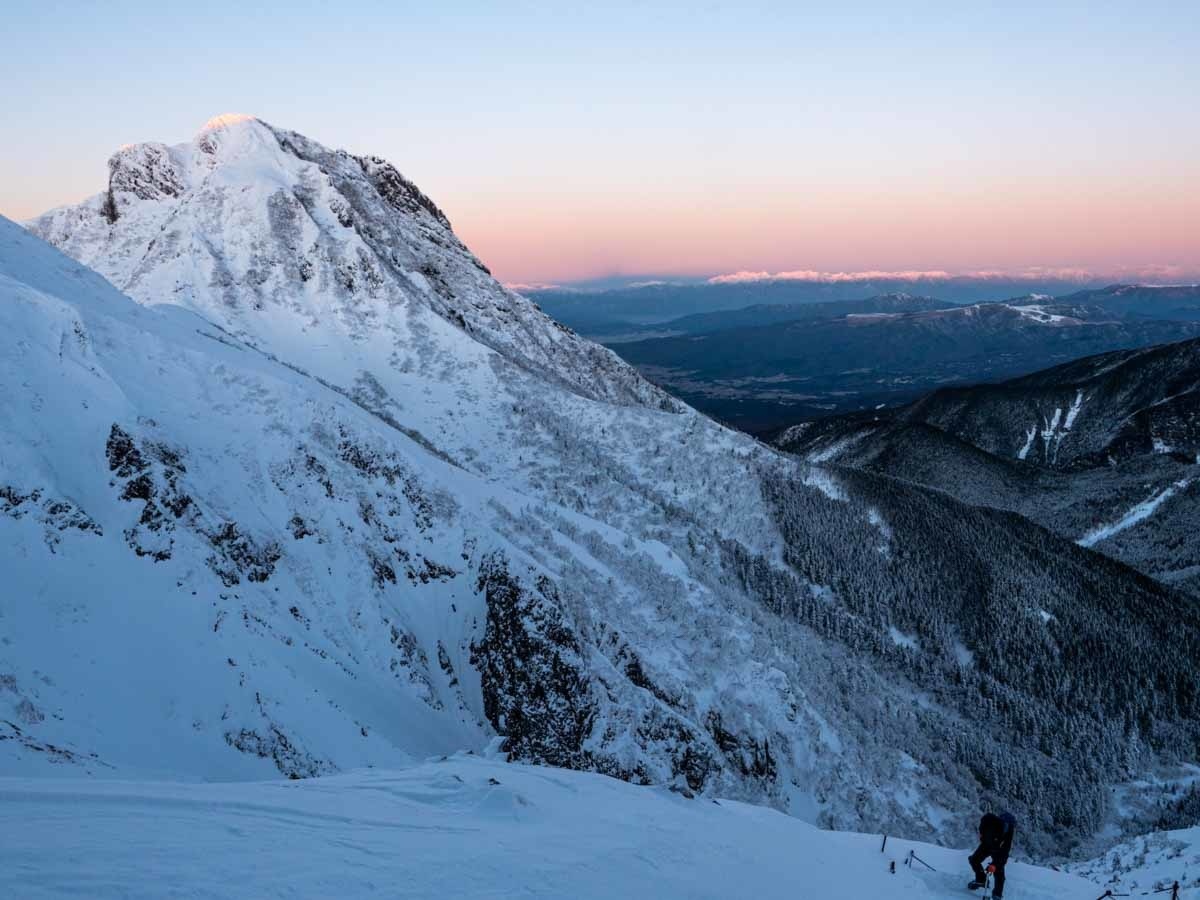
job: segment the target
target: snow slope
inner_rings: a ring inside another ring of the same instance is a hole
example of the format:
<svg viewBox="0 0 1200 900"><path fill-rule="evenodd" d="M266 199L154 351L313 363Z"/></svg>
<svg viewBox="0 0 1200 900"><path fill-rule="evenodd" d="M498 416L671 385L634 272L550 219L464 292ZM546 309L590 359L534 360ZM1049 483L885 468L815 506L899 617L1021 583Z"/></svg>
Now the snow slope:
<svg viewBox="0 0 1200 900"><path fill-rule="evenodd" d="M8 589L0 599L0 764L5 772L219 778L303 777L368 765L394 765L466 747L482 748L499 727L527 757L757 799L813 817L863 815L835 785L914 780L906 767L881 776L819 752L858 711L816 707L805 691L831 651L803 632L783 640L760 608L729 584L712 547L723 531L768 554L774 535L761 494L740 489L773 454L691 412L592 400L517 368L421 305L402 311L403 328L421 320L419 353L437 354L449 342L453 358L401 361L378 369L397 399L318 378L176 306L137 306L99 277L7 221L0 225L0 508L0 529ZM881 792L870 801L885 818L925 819ZM437 393L453 426L427 425L420 410Z"/></svg>
<svg viewBox="0 0 1200 900"><path fill-rule="evenodd" d="M108 898L334 897L575 898L815 898L841 900L881 897L926 900L966 897L967 853L893 839L882 853L880 835L824 832L772 810L726 800L692 799L657 788L638 787L587 773L506 764L478 757L461 755L400 770L360 772L299 782L272 782L231 785L0 778L0 893L29 900L69 896ZM1017 863L1010 865L1009 895L1017 900L1094 900L1101 891L1082 878ZM938 871L903 864L910 850Z"/></svg>
<svg viewBox="0 0 1200 900"><path fill-rule="evenodd" d="M0 513L6 588L0 603L0 686L12 705L1 726L5 771L186 773L193 776L262 777L273 771L300 775L388 760L481 742L488 730L466 710L473 698L413 651L444 645L450 666L466 667L460 632L470 620L449 622L441 606L458 601L468 617L482 611L456 573L463 561L442 554L466 541L457 503L488 501L488 492L459 481L455 468L313 380L259 354L188 312L145 310L119 294L108 283L8 222L0 222L0 382L8 386L0 400ZM415 585L403 605L372 589L371 541L408 550ZM284 548L278 524L285 523L295 548ZM422 583L432 561L437 575Z"/></svg>
<svg viewBox="0 0 1200 900"><path fill-rule="evenodd" d="M1197 900L1200 896L1200 827L1181 830L1151 833L1117 845L1097 859L1068 866L1070 871L1092 880L1119 895L1138 896L1153 894L1164 897L1170 897L1170 888L1176 883L1180 884L1180 900Z"/></svg>
<svg viewBox="0 0 1200 900"><path fill-rule="evenodd" d="M1185 490L1191 483L1193 479L1182 479L1167 487L1156 491L1148 498L1132 507L1116 521L1098 526L1088 532L1077 541L1081 546L1090 547L1102 542L1152 516L1161 505L1180 491Z"/></svg>

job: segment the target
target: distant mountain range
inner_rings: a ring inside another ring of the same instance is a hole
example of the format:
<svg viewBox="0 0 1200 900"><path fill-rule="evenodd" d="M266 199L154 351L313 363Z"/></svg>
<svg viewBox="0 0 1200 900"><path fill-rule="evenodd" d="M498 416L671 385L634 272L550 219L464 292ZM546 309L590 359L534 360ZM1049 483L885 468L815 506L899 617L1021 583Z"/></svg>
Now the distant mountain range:
<svg viewBox="0 0 1200 900"><path fill-rule="evenodd" d="M1101 289L1080 291L1060 298L1058 302L1065 304L1079 304L1100 308L1111 314L1124 317L1196 321L1200 320L1200 285L1156 286L1132 285L1113 285Z"/></svg>
<svg viewBox="0 0 1200 900"><path fill-rule="evenodd" d="M1097 355L998 384L942 389L900 408L878 413L833 417L789 427L774 437L775 445L815 462L877 473L938 489L970 505L1014 511L1070 539L1128 563L1164 582L1200 593L1200 405L1200 340L1195 339L1156 347Z"/></svg>
<svg viewBox="0 0 1200 900"><path fill-rule="evenodd" d="M665 335L634 340L609 339L609 345L650 378L690 404L745 430L765 430L799 419L905 403L939 386L1001 379L1095 353L1153 345L1200 335L1200 288L1112 287L1056 299L1037 296L957 307L935 299L892 295L856 301L790 306L764 306L694 315L653 327Z"/></svg>
<svg viewBox="0 0 1200 900"><path fill-rule="evenodd" d="M633 341L693 334L706 334L737 329L763 327L800 321L882 313L907 313L956 308L957 305L927 297L914 296L906 293L895 293L862 299L788 304L760 304L738 309L688 315L656 325L640 326L634 323L613 323L619 325L610 335L592 335L593 339L611 345Z"/></svg>
<svg viewBox="0 0 1200 900"><path fill-rule="evenodd" d="M947 278L861 278L836 281L781 280L688 284L661 282L597 290L554 287L525 291L547 314L586 336L614 334L631 326L657 325L694 314L740 309L751 306L799 305L864 299L885 294L907 294L936 297L948 303L966 304L1034 294L1065 295L1085 289L1104 287L1101 283L1086 284L1054 277L1041 280L967 277Z"/></svg>

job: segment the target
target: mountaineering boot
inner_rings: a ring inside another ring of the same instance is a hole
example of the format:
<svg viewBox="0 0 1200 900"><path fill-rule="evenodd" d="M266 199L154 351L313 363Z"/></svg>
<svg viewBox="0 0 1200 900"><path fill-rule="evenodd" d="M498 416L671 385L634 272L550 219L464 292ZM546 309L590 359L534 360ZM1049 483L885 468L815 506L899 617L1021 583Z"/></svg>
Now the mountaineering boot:
<svg viewBox="0 0 1200 900"><path fill-rule="evenodd" d="M986 882L977 880L973 880L967 885L967 889L971 891L977 890L986 886Z"/></svg>

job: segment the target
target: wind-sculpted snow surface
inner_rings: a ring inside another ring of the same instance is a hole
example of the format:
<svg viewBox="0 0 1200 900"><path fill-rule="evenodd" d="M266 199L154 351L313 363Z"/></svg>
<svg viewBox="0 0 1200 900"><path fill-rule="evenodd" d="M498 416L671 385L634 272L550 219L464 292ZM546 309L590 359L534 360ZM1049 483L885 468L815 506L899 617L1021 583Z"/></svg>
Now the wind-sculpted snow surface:
<svg viewBox="0 0 1200 900"><path fill-rule="evenodd" d="M673 402L606 351L579 339L497 284L457 240L437 207L384 161L336 152L253 119L221 119L187 145L130 147L115 156L109 191L30 226L134 296L140 305L7 221L0 230L0 417L0 537L13 591L0 598L0 764L5 772L77 771L218 778L305 777L483 746L499 733L519 759L593 770L631 781L766 803L821 824L967 839L979 806L1001 802L1022 816L1031 853L1061 849L1103 824L1107 784L1155 761L1194 757L1199 708L1190 661L1200 650L1196 611L1146 579L1012 517L981 515L903 484L844 476L776 452ZM1169 633L1180 653L1125 659L1126 647Z"/></svg>
<svg viewBox="0 0 1200 900"><path fill-rule="evenodd" d="M25 900L86 896L97 900L171 897L288 897L297 900L378 896L405 898L574 898L653 897L662 900L805 897L838 900L878 897L930 900L965 897L966 853L892 838L882 853L880 835L829 833L768 809L726 800L689 799L658 788L636 787L590 774L458 756L403 770L364 772L303 782L225 785L0 778L0 883ZM1101 891L1083 878L1019 863L1009 866L1013 896L1027 900L1093 900ZM904 865L911 851L923 862Z"/></svg>

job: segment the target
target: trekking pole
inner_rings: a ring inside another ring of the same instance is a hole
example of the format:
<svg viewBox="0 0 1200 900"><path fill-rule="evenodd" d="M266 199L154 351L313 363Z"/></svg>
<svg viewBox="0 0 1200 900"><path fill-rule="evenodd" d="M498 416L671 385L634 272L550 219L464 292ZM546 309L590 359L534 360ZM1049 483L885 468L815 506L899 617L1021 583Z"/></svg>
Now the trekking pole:
<svg viewBox="0 0 1200 900"><path fill-rule="evenodd" d="M912 851L910 851L910 858L915 861L920 863L928 869L935 872L938 871L919 857Z"/></svg>
<svg viewBox="0 0 1200 900"><path fill-rule="evenodd" d="M1171 893L1171 900L1179 900L1179 895L1180 887L1177 880L1171 887L1167 887L1154 891L1145 893L1152 894L1165 893L1169 890Z"/></svg>

